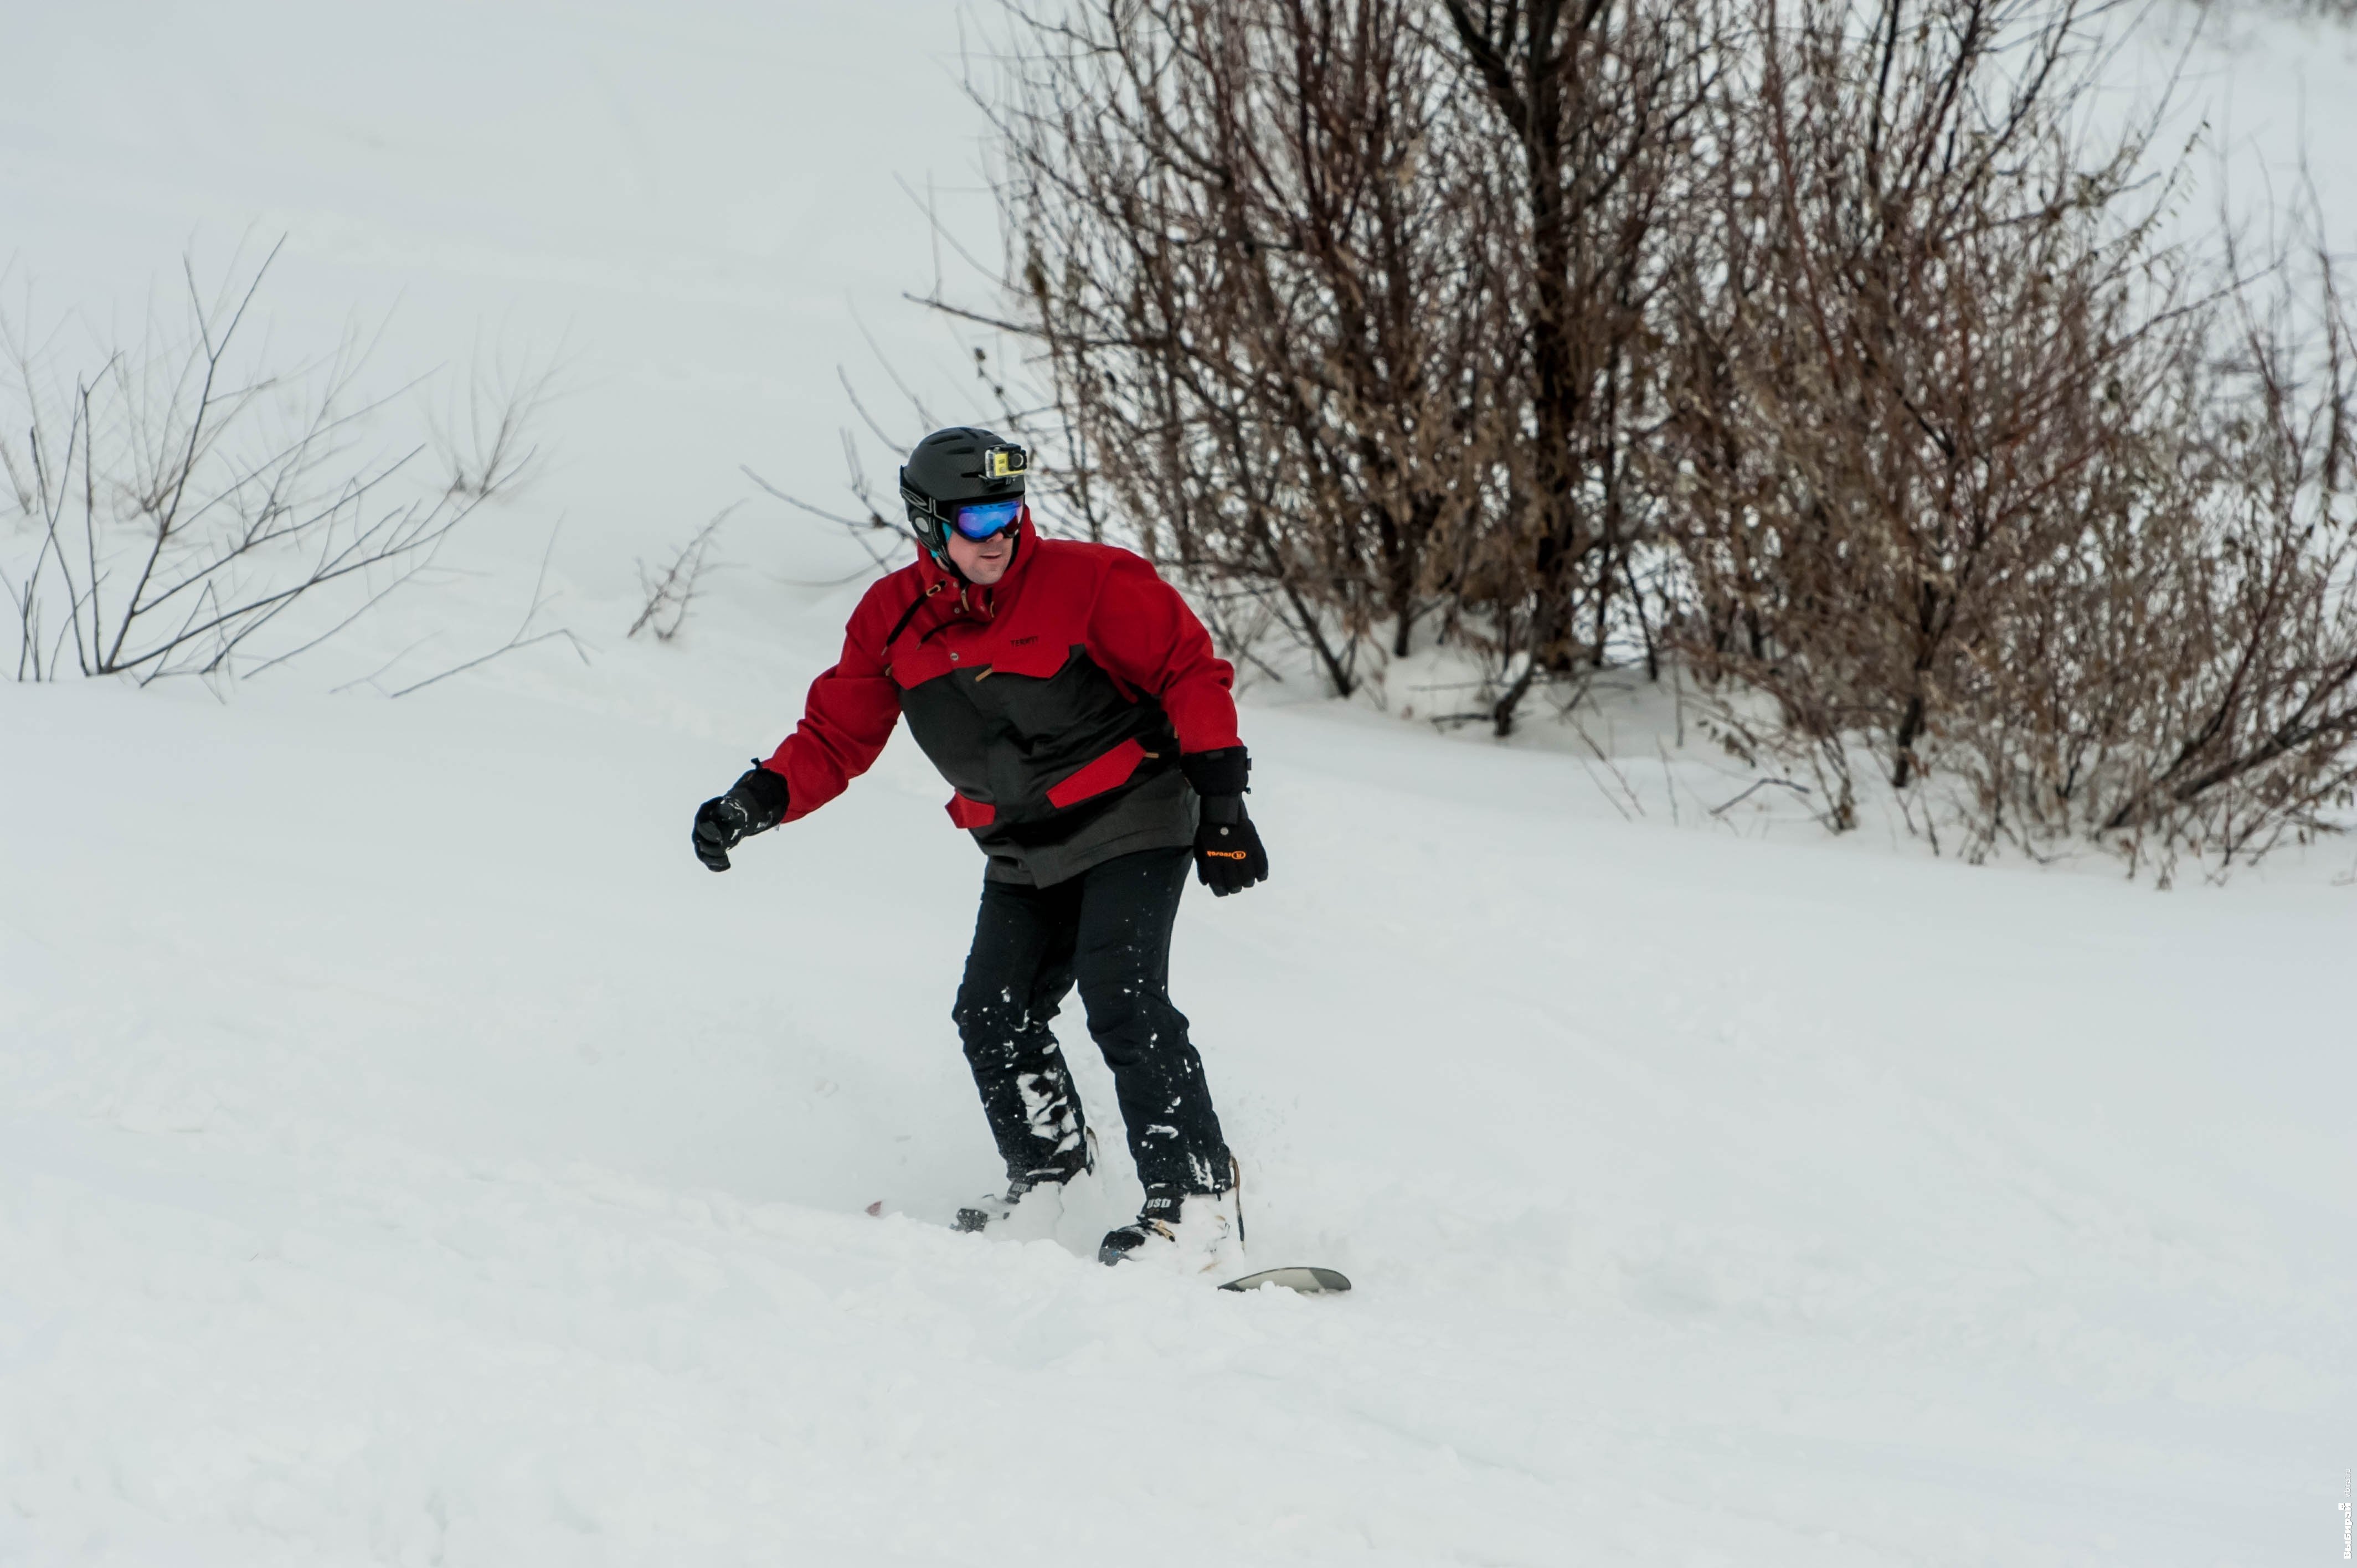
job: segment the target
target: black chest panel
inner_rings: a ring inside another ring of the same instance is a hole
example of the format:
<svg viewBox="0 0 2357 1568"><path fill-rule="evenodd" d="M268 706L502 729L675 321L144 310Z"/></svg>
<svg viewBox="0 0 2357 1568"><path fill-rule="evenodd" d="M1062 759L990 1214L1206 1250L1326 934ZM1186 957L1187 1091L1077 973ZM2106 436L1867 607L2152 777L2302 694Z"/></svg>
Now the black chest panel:
<svg viewBox="0 0 2357 1568"><path fill-rule="evenodd" d="M1150 754L1125 783L1135 784L1175 765L1178 745L1160 705L1148 696L1131 700L1082 649L1073 647L1060 669L1042 676L994 669L953 670L900 691L900 708L914 738L946 779L967 799L993 805L999 824L1041 822L1057 815L1047 791L1080 768L1128 740L1136 740Z"/></svg>

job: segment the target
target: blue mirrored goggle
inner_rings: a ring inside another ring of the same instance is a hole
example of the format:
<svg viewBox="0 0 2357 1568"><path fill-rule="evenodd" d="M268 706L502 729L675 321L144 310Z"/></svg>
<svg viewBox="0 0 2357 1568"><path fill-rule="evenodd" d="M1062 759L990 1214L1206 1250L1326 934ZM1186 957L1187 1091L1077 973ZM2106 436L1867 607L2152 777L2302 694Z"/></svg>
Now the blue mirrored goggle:
<svg viewBox="0 0 2357 1568"><path fill-rule="evenodd" d="M1024 502L1018 499L959 505L952 510L952 521L958 533L971 541L983 542L1011 528L1017 522Z"/></svg>

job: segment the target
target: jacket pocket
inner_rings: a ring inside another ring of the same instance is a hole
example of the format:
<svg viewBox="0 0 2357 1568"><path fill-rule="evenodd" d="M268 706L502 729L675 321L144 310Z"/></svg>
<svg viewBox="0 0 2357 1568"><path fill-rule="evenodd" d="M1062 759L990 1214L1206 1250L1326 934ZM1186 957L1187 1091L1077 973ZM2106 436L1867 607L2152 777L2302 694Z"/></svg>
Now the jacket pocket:
<svg viewBox="0 0 2357 1568"><path fill-rule="evenodd" d="M954 825L961 829L972 830L990 825L995 821L996 811L992 804L974 800L957 792L946 805L946 810Z"/></svg>
<svg viewBox="0 0 2357 1568"><path fill-rule="evenodd" d="M1128 780L1146 754L1139 741L1132 737L1087 764L1046 791L1050 805L1061 809L1119 787Z"/></svg>

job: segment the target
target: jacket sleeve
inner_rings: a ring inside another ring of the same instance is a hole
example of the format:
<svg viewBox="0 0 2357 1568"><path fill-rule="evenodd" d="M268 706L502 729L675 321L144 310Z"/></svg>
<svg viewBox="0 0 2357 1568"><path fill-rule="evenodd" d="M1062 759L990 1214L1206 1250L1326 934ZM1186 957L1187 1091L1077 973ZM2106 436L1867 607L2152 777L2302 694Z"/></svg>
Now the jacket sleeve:
<svg viewBox="0 0 2357 1568"><path fill-rule="evenodd" d="M1091 609L1084 647L1096 662L1124 683L1157 697L1171 722L1183 754L1239 746L1238 717L1232 696L1233 671L1228 662L1217 657L1207 631L1180 595L1143 559L1125 552L1115 553Z"/></svg>
<svg viewBox="0 0 2357 1568"><path fill-rule="evenodd" d="M850 780L869 768L887 743L899 716L899 689L886 671L881 641L893 609L895 575L871 588L851 618L838 663L817 677L810 687L802 721L760 767L786 779L790 805L781 821L791 822L805 816L844 791Z"/></svg>

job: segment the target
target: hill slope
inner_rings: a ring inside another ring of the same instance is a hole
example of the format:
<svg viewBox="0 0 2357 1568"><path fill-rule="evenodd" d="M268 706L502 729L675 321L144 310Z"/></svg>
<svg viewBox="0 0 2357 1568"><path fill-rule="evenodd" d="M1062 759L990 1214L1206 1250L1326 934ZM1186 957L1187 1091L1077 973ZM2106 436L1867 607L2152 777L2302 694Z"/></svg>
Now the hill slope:
<svg viewBox="0 0 2357 1568"><path fill-rule="evenodd" d="M2025 1563L2296 1561L2329 1533L2356 1387L2357 1227L2344 970L2357 919L2344 889L2180 893L1661 832L1563 810L1578 779L1568 760L1465 747L1317 710L1251 714L1275 881L1182 919L1176 978L1249 1172L1255 1261L1336 1262L1361 1283L1349 1299L1241 1298L1087 1261L1094 1233L1135 1196L1120 1157L1053 1240L994 1245L939 1224L990 1177L990 1155L945 1016L978 868L905 740L852 795L709 876L684 854L685 811L732 764L696 705L662 721L484 687L393 703L243 694L232 706L91 688L2 690L0 1123L0 1559L39 1562L770 1562L788 1544L846 1562L1015 1563L1046 1541L1078 1561ZM1113 1119L1104 1074L1068 1026L1096 1116Z"/></svg>
<svg viewBox="0 0 2357 1568"><path fill-rule="evenodd" d="M927 231L888 176L965 163L951 5L635 8L426 5L365 25L273 0L199 12L56 7L11 34L45 68L0 110L0 184L35 280L98 315L198 240L292 231L279 299L289 343L402 295L390 371L462 357L467 337L574 348L543 484L465 545L456 575L315 663L240 691L0 686L0 1563L960 1563L2266 1564L2325 1560L2357 1441L2357 1080L2346 983L2357 910L2330 851L2287 878L2158 895L2101 877L1970 870L1865 843L1623 822L1575 755L1494 747L1265 691L1245 715L1275 879L1241 899L1189 896L1174 976L1248 1176L1254 1261L1334 1262L1360 1282L1349 1298L1237 1297L1088 1256L1136 1195L1119 1153L1050 1238L985 1243L940 1223L995 1174L947 1016L980 869L905 738L844 799L708 876L686 853L688 813L789 725L856 591L855 548L772 513L731 523L728 572L675 648L630 644L631 566L744 492L738 461L823 495L837 473L835 365L863 356L861 312L920 392L952 408L969 371L890 303L928 278ZM396 702L314 694L410 647L414 675L499 646L560 516L556 612L596 647L587 669L544 646ZM1108 1079L1071 1016L1064 1035L1100 1128L1114 1127ZM2279 31L2256 68L2333 64Z"/></svg>

